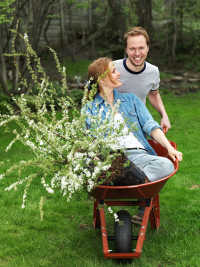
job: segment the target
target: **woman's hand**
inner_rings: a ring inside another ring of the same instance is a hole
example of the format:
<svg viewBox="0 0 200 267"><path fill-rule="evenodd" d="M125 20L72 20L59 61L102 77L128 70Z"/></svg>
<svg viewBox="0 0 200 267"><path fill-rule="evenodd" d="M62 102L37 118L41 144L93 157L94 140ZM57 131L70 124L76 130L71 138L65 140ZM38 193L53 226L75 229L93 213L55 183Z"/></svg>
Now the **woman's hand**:
<svg viewBox="0 0 200 267"><path fill-rule="evenodd" d="M168 148L168 153L171 159L172 159L174 162L177 158L179 162L180 161L182 160L182 152L180 152L175 149L171 146L172 147Z"/></svg>
<svg viewBox="0 0 200 267"><path fill-rule="evenodd" d="M164 133L158 128L156 129L154 129L151 133L151 135L155 141L156 140L159 143L164 147L167 149L170 159L171 158L174 162L177 158L180 162L182 159L182 153L176 150L170 143L167 139Z"/></svg>

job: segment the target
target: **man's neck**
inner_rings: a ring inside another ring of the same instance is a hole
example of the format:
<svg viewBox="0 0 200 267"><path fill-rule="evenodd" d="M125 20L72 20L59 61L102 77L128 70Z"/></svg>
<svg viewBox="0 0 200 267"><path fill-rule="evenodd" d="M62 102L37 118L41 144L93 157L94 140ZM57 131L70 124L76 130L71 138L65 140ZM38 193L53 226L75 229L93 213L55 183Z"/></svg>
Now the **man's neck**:
<svg viewBox="0 0 200 267"><path fill-rule="evenodd" d="M127 58L126 63L127 67L132 71L135 72L139 72L144 69L144 64L146 63L143 63L143 64L139 66L133 65L131 61L130 62L129 58Z"/></svg>

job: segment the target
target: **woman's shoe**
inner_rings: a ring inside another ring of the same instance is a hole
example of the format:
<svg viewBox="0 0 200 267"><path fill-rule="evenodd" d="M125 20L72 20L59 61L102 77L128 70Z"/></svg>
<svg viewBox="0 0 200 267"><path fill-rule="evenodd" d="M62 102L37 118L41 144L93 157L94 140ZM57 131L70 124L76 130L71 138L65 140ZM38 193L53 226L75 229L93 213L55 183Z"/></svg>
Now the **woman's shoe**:
<svg viewBox="0 0 200 267"><path fill-rule="evenodd" d="M131 220L133 224L140 225L141 225L143 217L143 215L133 215Z"/></svg>

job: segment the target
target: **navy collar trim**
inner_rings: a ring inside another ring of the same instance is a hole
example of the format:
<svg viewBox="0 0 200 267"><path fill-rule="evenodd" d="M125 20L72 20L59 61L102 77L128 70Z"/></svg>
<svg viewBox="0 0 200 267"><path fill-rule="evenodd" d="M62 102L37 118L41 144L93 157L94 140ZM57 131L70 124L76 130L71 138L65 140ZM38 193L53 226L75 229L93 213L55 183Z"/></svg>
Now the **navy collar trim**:
<svg viewBox="0 0 200 267"><path fill-rule="evenodd" d="M129 69L126 63L127 58L124 58L123 61L123 65L126 70L130 73L135 74L139 74L143 72L146 68L146 62L144 62L144 66L142 70L138 72L135 72Z"/></svg>

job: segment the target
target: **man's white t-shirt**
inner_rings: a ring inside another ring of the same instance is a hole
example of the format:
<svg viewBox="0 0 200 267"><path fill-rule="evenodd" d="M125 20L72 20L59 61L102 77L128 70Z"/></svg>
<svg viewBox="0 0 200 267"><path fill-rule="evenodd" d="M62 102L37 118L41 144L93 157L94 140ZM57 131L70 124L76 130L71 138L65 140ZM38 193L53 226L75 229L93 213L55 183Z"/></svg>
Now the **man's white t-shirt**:
<svg viewBox="0 0 200 267"><path fill-rule="evenodd" d="M144 68L139 72L134 72L129 69L126 64L126 59L121 59L113 61L116 68L120 73L120 79L122 83L122 85L115 89L122 93L133 93L137 96L145 103L146 103L146 97L152 89L153 90L158 90L160 81L160 75L159 71L157 67L147 62L145 62Z"/></svg>

